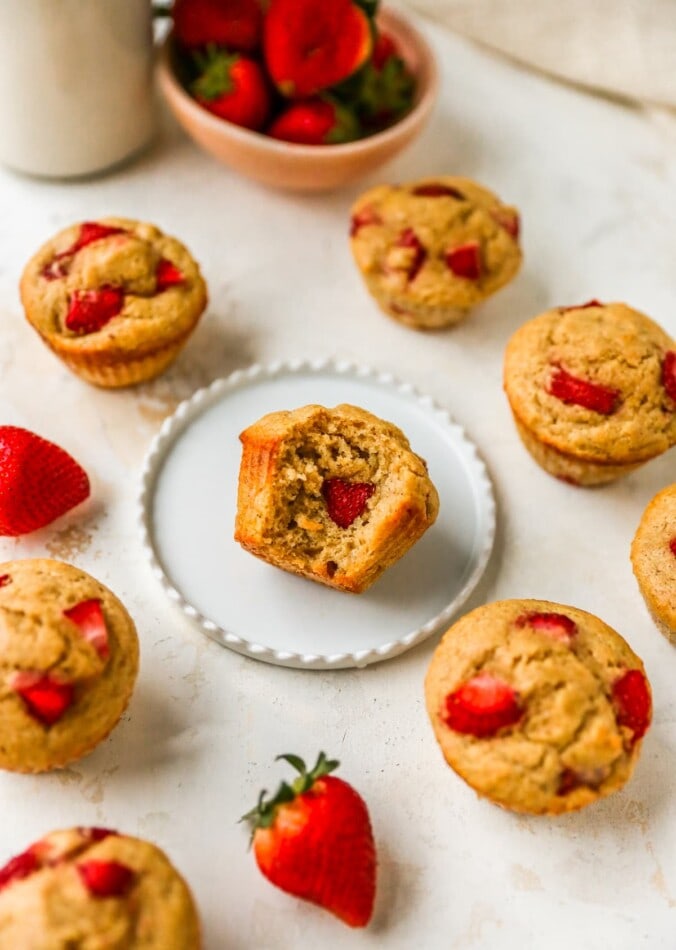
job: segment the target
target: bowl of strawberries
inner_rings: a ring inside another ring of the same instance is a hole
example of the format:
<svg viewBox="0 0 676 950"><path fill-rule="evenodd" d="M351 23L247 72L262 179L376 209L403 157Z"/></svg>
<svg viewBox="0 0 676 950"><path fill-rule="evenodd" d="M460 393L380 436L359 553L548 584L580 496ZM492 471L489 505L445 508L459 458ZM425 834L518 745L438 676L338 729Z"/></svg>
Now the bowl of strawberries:
<svg viewBox="0 0 676 950"><path fill-rule="evenodd" d="M272 187L308 191L328 190L348 184L384 163L411 142L424 126L437 95L438 79L433 54L424 38L401 13L379 8L376 0L174 0L172 30L162 46L158 70L160 87L176 119L199 146L236 171Z"/></svg>

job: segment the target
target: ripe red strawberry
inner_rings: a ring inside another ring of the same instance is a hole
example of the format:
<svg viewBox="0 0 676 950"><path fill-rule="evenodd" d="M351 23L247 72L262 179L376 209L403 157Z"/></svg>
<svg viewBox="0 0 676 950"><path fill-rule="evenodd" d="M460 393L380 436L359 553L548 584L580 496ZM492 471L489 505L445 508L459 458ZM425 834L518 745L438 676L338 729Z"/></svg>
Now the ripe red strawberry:
<svg viewBox="0 0 676 950"><path fill-rule="evenodd" d="M350 222L350 237L354 237L363 227L382 224L382 219L372 206L365 206L352 216Z"/></svg>
<svg viewBox="0 0 676 950"><path fill-rule="evenodd" d="M36 847L31 846L25 851L9 860L0 870L0 891L12 883L24 879L29 876L40 868L41 864Z"/></svg>
<svg viewBox="0 0 676 950"><path fill-rule="evenodd" d="M90 599L78 603L68 609L63 611L64 615L78 627L82 637L93 646L104 660L109 658L110 652L107 627L99 599Z"/></svg>
<svg viewBox="0 0 676 950"><path fill-rule="evenodd" d="M26 671L20 671L11 676L9 682L10 687L20 695L26 705L28 713L47 727L51 726L59 720L71 705L74 699L74 688L73 684L60 681L54 678L52 674Z"/></svg>
<svg viewBox="0 0 676 950"><path fill-rule="evenodd" d="M292 103L275 119L267 130L269 135L274 138L298 144L311 145L338 144L354 140L359 132L357 120L348 109L327 98L314 97Z"/></svg>
<svg viewBox="0 0 676 950"><path fill-rule="evenodd" d="M409 227L402 231L395 242L395 247L410 248L413 252L407 270L407 277L409 282L412 282L418 274L427 258L427 251L422 243L413 229Z"/></svg>
<svg viewBox="0 0 676 950"><path fill-rule="evenodd" d="M66 276L70 260L78 251L94 242L113 235L126 233L125 229L88 221L82 223L78 236L71 246L54 257L54 259L43 268L42 276L49 280L55 279Z"/></svg>
<svg viewBox="0 0 676 950"><path fill-rule="evenodd" d="M90 492L89 481L86 473L71 456L58 446L25 429L13 426L0 426L0 536L14 536L29 533L50 523L87 498Z"/></svg>
<svg viewBox="0 0 676 950"><path fill-rule="evenodd" d="M458 277L470 280L478 280L482 273L482 266L480 246L478 241L470 241L462 245L447 250L445 259L448 267Z"/></svg>
<svg viewBox="0 0 676 950"><path fill-rule="evenodd" d="M670 398L676 401L676 351L668 351L664 358L662 372L662 383L666 391Z"/></svg>
<svg viewBox="0 0 676 950"><path fill-rule="evenodd" d="M231 54L210 46L206 53L194 55L200 73L191 84L190 91L198 102L206 109L220 118L249 129L258 130L265 124L270 110L270 95L265 75L260 65L252 59L236 54Z"/></svg>
<svg viewBox="0 0 676 950"><path fill-rule="evenodd" d="M421 197L452 197L459 200L464 200L465 196L457 189L439 182L428 182L417 186L413 189L412 194Z"/></svg>
<svg viewBox="0 0 676 950"><path fill-rule="evenodd" d="M116 897L124 896L132 886L136 875L134 871L125 865L115 861L90 860L76 865L77 870L84 884L92 896L99 898Z"/></svg>
<svg viewBox="0 0 676 950"><path fill-rule="evenodd" d="M575 377L557 364L546 391L567 404L574 404L605 415L609 415L615 412L619 405L621 391Z"/></svg>
<svg viewBox="0 0 676 950"><path fill-rule="evenodd" d="M262 10L258 0L175 0L173 9L174 35L180 44L189 49L211 44L226 47L230 50L245 52L253 52L258 46L261 38L262 24Z"/></svg>
<svg viewBox="0 0 676 950"><path fill-rule="evenodd" d="M290 98L304 99L345 80L365 64L371 54L373 41L370 21L363 9L352 0L282 0L271 0L264 23L263 38L264 54L269 74L281 93Z"/></svg>
<svg viewBox="0 0 676 950"><path fill-rule="evenodd" d="M411 108L415 96L416 82L394 39L387 33L378 32L370 61L364 66L359 75L359 86L356 103L357 111L364 126L372 133L394 122Z"/></svg>
<svg viewBox="0 0 676 950"><path fill-rule="evenodd" d="M156 269L156 292L160 293L172 286L181 285L185 280L185 276L176 265L167 259L161 258Z"/></svg>
<svg viewBox="0 0 676 950"><path fill-rule="evenodd" d="M124 304L124 291L120 288L109 286L104 286L98 289L84 290L77 290L73 293L65 320L66 327L74 333L87 334L95 332L101 329L114 317L122 311Z"/></svg>
<svg viewBox="0 0 676 950"><path fill-rule="evenodd" d="M342 528L348 528L366 509L367 503L375 490L375 486L369 483L351 483L339 478L325 480L322 487L322 494L325 500L329 516L333 522Z"/></svg>
<svg viewBox="0 0 676 950"><path fill-rule="evenodd" d="M583 304L563 307L558 308L560 313L564 313L575 310L592 308L593 307L604 307L603 303L595 299L592 299Z"/></svg>
<svg viewBox="0 0 676 950"><path fill-rule="evenodd" d="M569 645L577 631L577 626L571 618L559 613L535 613L520 616L515 622L518 627L529 626L564 644Z"/></svg>
<svg viewBox="0 0 676 950"><path fill-rule="evenodd" d="M492 736L502 729L514 724L522 718L523 712L516 691L507 683L489 673L483 672L464 683L457 689L446 696L444 707L441 714L444 722L452 729L457 732L483 738Z"/></svg>
<svg viewBox="0 0 676 950"><path fill-rule="evenodd" d="M312 771L308 772L302 759L293 755L282 755L301 775L290 785L283 782L274 798L267 802L263 791L256 807L244 817L252 825L254 854L260 870L272 883L286 892L319 905L353 927L365 927L372 916L376 884L376 863L375 846L367 808L362 798L348 783L329 774L339 766L338 761L329 761L322 751Z"/></svg>
<svg viewBox="0 0 676 950"><path fill-rule="evenodd" d="M627 727L633 731L633 743L641 738L647 730L651 721L652 709L651 692L646 678L640 670L627 670L612 686L612 696L618 724Z"/></svg>
<svg viewBox="0 0 676 950"><path fill-rule="evenodd" d="M400 51L393 37L389 34L383 31L378 31L373 49L371 61L375 69L381 71L392 58L401 57Z"/></svg>

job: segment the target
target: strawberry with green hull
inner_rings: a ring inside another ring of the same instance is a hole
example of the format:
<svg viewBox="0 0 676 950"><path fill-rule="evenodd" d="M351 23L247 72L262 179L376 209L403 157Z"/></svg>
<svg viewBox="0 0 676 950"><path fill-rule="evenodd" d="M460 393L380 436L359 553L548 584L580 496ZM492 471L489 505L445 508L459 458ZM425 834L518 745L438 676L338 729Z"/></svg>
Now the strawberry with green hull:
<svg viewBox="0 0 676 950"><path fill-rule="evenodd" d="M412 108L415 96L416 84L415 78L409 71L395 40L386 32L379 32L376 37L371 59L360 75L360 86L357 95L356 108L365 130L373 132L392 124L402 117Z"/></svg>
<svg viewBox="0 0 676 950"><path fill-rule="evenodd" d="M174 36L184 49L193 49L211 44L226 47L230 50L245 52L252 52L258 48L261 38L263 15L258 0L176 0L173 8Z"/></svg>
<svg viewBox="0 0 676 950"><path fill-rule="evenodd" d="M263 49L268 72L281 94L289 98L305 99L348 79L368 61L373 47L373 36L371 22L366 12L352 0L275 0L271 0L264 22L263 33Z"/></svg>
<svg viewBox="0 0 676 950"><path fill-rule="evenodd" d="M236 54L230 54L211 45L205 53L194 53L194 61L199 73L190 86L190 90L197 101L206 109L221 118L243 127L255 130L261 129L266 122L270 109L270 93L264 73L259 64L252 59Z"/></svg>
<svg viewBox="0 0 676 950"><path fill-rule="evenodd" d="M273 799L267 801L263 791L256 807L244 817L253 829L253 848L259 868L272 883L286 892L321 906L352 927L365 927L372 917L376 883L376 855L368 811L363 800L349 784L329 774L340 764L327 758L322 751L312 771L308 772L302 759L294 755L280 755L301 774L292 784L282 783Z"/></svg>
<svg viewBox="0 0 676 950"><path fill-rule="evenodd" d="M280 114L269 127L268 134L273 138L298 144L311 145L336 144L348 142L357 138L359 134L359 127L355 116L346 108L327 97L316 97L293 103Z"/></svg>

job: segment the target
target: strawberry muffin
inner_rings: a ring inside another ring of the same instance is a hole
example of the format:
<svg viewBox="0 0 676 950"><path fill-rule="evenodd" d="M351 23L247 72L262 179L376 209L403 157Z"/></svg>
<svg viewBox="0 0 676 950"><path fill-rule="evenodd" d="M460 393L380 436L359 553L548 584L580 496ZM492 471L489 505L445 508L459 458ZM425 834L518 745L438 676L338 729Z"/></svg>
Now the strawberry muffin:
<svg viewBox="0 0 676 950"><path fill-rule="evenodd" d="M676 646L676 482L658 493L646 508L634 537L631 549L631 561L641 592L657 627Z"/></svg>
<svg viewBox="0 0 676 950"><path fill-rule="evenodd" d="M417 329L436 329L456 324L474 307L509 282L520 268L522 255L519 245L519 215L515 208L502 204L494 194L469 179L456 177L441 177L399 186L377 186L359 197L352 209L350 237L353 256L369 290L383 311L400 322Z"/></svg>
<svg viewBox="0 0 676 950"><path fill-rule="evenodd" d="M137 674L139 649L135 625L121 602L103 585L83 571L57 560L37 559L0 563L0 768L21 772L39 772L58 768L87 754L112 731L127 706Z"/></svg>
<svg viewBox="0 0 676 950"><path fill-rule="evenodd" d="M446 761L475 791L503 807L520 812L551 815L579 809L622 787L631 775L651 719L651 693L642 663L619 634L593 615L575 608L538 600L510 600L484 605L466 615L447 631L432 658L425 682L426 704L434 731Z"/></svg>
<svg viewBox="0 0 676 950"><path fill-rule="evenodd" d="M160 849L145 841L101 828L75 828L50 833L10 860L0 871L0 946L17 950L181 950L200 950L201 944L199 920L192 895L185 882Z"/></svg>
<svg viewBox="0 0 676 950"><path fill-rule="evenodd" d="M429 477L425 461L412 451L408 440L397 427L356 406L340 405L332 409L313 404L296 410L272 413L259 420L241 434L242 448L235 539L248 551L278 567L341 590L359 594L368 588L387 568L404 555L436 520L439 504L437 492Z"/></svg>
<svg viewBox="0 0 676 950"><path fill-rule="evenodd" d="M50 348L72 371L89 383L111 388L135 384L156 377L175 359L198 322L207 302L206 287L197 265L183 244L149 224L121 218L106 218L74 225L62 231L41 247L27 265L21 279L21 296L27 319Z"/></svg>
<svg viewBox="0 0 676 950"><path fill-rule="evenodd" d="M676 444L676 344L657 324L641 313L621 303L603 304L594 300L580 306L554 308L525 323L511 338L505 351L504 386L521 440L537 462L549 473L572 484L588 486L604 484L630 472Z"/></svg>

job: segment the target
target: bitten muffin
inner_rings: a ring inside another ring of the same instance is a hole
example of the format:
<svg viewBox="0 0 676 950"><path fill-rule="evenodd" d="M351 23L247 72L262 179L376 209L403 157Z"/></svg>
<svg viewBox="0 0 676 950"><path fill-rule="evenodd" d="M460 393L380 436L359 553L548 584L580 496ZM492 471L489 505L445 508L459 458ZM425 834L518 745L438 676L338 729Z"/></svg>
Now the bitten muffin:
<svg viewBox="0 0 676 950"><path fill-rule="evenodd" d="M54 559L15 560L0 564L0 768L21 772L39 772L58 768L85 755L108 735L126 708L137 676L139 648L135 625L124 607L108 588L80 569Z"/></svg>
<svg viewBox="0 0 676 950"><path fill-rule="evenodd" d="M74 828L52 832L9 861L0 871L0 946L17 950L165 950L199 950L201 944L199 920L189 888L161 850L148 842L101 828Z"/></svg>
<svg viewBox="0 0 676 950"><path fill-rule="evenodd" d="M422 180L400 186L377 186L360 196L353 207L351 221L351 246L354 258L369 291L384 312L416 330L447 327L458 322L474 307L509 282L519 270L521 259L519 243L519 216L515 208L502 204L494 194L469 179L457 176Z"/></svg>
<svg viewBox="0 0 676 950"><path fill-rule="evenodd" d="M647 606L657 626L672 644L676 645L676 482L657 494L648 505L641 519L631 547L631 561L638 584Z"/></svg>
<svg viewBox="0 0 676 950"><path fill-rule="evenodd" d="M425 682L426 704L433 728L446 761L477 793L513 811L550 815L579 809L622 787L631 775L651 718L651 694L642 663L619 634L593 615L575 608L538 600L508 600L485 605L469 613L447 631L432 658Z"/></svg>
<svg viewBox="0 0 676 950"><path fill-rule="evenodd" d="M151 379L164 371L180 352L198 321L207 303L206 286L195 261L181 243L150 224L112 217L70 226L45 243L26 266L21 279L21 297L27 319L50 348L75 373L88 382L104 387L123 387Z"/></svg>
<svg viewBox="0 0 676 950"><path fill-rule="evenodd" d="M588 486L604 484L630 472L676 444L676 344L657 324L641 313L621 303L602 304L595 300L582 305L552 309L525 323L509 340L504 361L504 386L521 440L538 464L554 476L574 484Z"/></svg>
<svg viewBox="0 0 676 950"><path fill-rule="evenodd" d="M412 451L408 440L397 427L357 407L342 404L332 409L313 405L267 415L240 434L243 450L240 470L235 539L248 551L278 567L341 590L360 593L367 589L387 568L404 555L436 520L439 504L437 492L428 475L426 463Z"/></svg>

